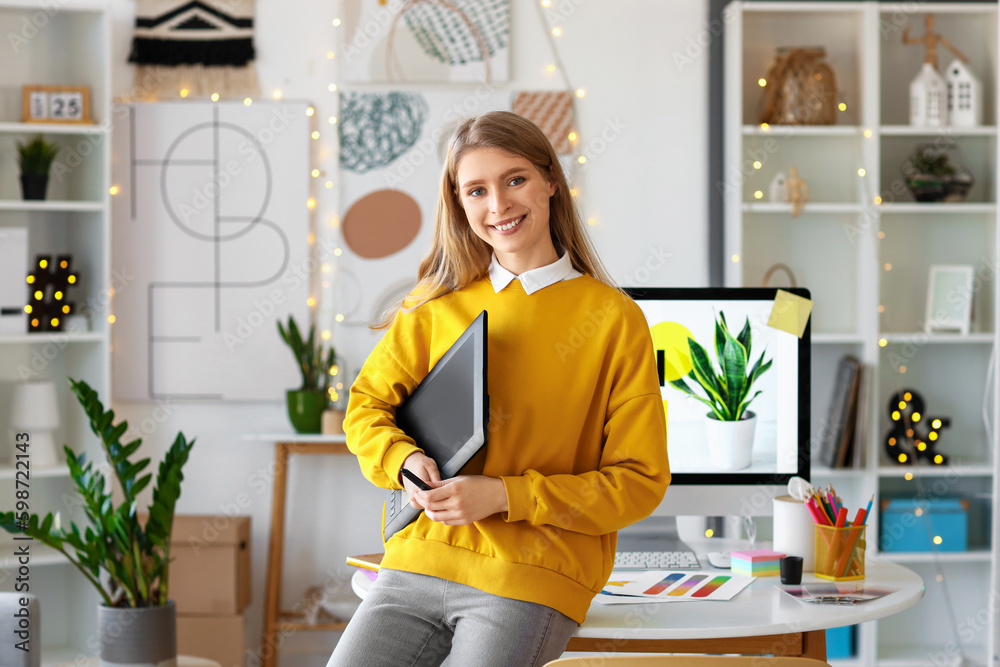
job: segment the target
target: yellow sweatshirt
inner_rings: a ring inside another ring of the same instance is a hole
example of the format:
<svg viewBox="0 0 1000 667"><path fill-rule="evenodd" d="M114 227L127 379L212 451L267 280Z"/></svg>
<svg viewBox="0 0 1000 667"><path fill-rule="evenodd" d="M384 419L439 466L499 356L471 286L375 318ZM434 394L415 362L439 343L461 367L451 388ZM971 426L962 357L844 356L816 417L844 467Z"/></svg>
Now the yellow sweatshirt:
<svg viewBox="0 0 1000 667"><path fill-rule="evenodd" d="M528 296L517 279L497 294L487 277L396 317L352 386L345 425L348 447L357 455L363 474L378 487L398 489L401 463L419 448L394 423L395 408L408 396L482 309L488 310L488 382L490 414L486 448L461 472L502 478L510 510L464 526L445 526L423 515L388 540L382 567L439 577L501 596L548 605L582 624L592 599L606 583L613 565L617 530L646 517L659 504L669 483L665 419L649 329L641 311L631 299L586 275L553 284Z"/></svg>

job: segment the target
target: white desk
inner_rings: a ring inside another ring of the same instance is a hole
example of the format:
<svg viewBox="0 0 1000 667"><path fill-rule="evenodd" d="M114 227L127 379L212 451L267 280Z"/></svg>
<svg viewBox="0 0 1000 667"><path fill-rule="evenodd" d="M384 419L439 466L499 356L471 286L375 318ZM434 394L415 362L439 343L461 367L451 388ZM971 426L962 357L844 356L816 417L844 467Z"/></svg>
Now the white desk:
<svg viewBox="0 0 1000 667"><path fill-rule="evenodd" d="M813 605L795 599L777 589L778 577L760 577L730 601L696 601L649 604L611 605L592 604L586 619L566 650L607 653L625 652L674 653L740 653L752 655L779 655L802 656L826 660L825 629L878 619L900 612L916 604L924 593L924 583L916 573L894 562L868 559L866 563L866 585L893 587L896 592L878 599L851 606ZM352 576L352 589L363 598L372 582L359 571ZM802 583L828 583L806 573Z"/></svg>

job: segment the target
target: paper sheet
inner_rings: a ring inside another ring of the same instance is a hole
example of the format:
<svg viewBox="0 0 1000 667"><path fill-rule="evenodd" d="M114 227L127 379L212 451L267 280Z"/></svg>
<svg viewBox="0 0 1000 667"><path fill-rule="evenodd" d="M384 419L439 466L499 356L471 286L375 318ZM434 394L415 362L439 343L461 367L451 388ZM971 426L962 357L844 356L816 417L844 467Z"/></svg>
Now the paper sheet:
<svg viewBox="0 0 1000 667"><path fill-rule="evenodd" d="M624 604L650 602L669 602L711 600L729 600L753 582L755 577L738 576L717 571L639 571L635 572L613 572L609 581L595 600L601 604Z"/></svg>
<svg viewBox="0 0 1000 667"><path fill-rule="evenodd" d="M803 336L813 305L813 301L780 289L776 293L774 304L768 322L769 326L795 335L800 338Z"/></svg>

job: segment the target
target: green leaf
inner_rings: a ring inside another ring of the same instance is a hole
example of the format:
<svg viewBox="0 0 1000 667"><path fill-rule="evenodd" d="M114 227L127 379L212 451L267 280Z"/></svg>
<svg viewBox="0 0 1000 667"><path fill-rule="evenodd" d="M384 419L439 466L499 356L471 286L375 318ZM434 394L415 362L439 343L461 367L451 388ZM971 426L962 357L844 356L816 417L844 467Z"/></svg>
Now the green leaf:
<svg viewBox="0 0 1000 667"><path fill-rule="evenodd" d="M689 337L688 341L693 365L691 375L706 392L709 398L714 404L716 409L723 413L727 413L728 409L722 395L722 389L712 367L706 351L693 339Z"/></svg>
<svg viewBox="0 0 1000 667"><path fill-rule="evenodd" d="M745 324L739 335L737 337L738 342L742 345L747 352L748 356L751 348L751 340L752 334L748 316L747 318Z"/></svg>
<svg viewBox="0 0 1000 667"><path fill-rule="evenodd" d="M728 391L726 403L731 413L735 413L739 403L741 393L746 382L746 366L747 360L746 351L738 341L728 335L722 364Z"/></svg>

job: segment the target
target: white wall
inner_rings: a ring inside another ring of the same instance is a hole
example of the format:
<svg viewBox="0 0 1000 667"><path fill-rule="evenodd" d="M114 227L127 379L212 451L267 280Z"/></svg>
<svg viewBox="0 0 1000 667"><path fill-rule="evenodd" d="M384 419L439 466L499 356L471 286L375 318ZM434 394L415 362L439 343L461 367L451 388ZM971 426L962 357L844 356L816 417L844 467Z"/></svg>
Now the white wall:
<svg viewBox="0 0 1000 667"><path fill-rule="evenodd" d="M646 286L694 286L707 284L707 55L703 53L679 66L675 61L704 30L708 2L553 0L550 12L564 32L556 42L571 84L588 92L575 108L584 147L608 127L621 128L603 152L592 150L578 182L582 213L599 221L592 231L597 247L613 275L625 284L638 284L650 268ZM273 445L242 440L243 433L289 431L282 404L116 404L117 414L136 425L164 408L169 416L144 436L145 454L157 462L178 430L199 441L186 468L180 512L214 514L237 512L253 516L253 603L247 611L247 645L256 647L261 629L270 506ZM345 555L382 550L378 529L381 494L363 479L350 457L299 459L291 471L284 604L288 608L309 585L321 582L327 570L346 580ZM335 62L326 58L338 38L331 23L341 5L302 0L257 0L258 76L265 94L279 87L287 98L313 101L321 120L336 113L336 95L326 89L336 79ZM532 0L513 0L511 89L558 88L560 80L544 71L553 58L544 26ZM132 72L126 61L134 13L133 0L110 0L114 17L114 94L127 96L132 86ZM335 636L322 633L303 633L286 641L283 665L323 665ZM319 221L337 213L336 190L319 190ZM336 155L328 147L319 168L336 175ZM114 267L124 266L128 258L115 258ZM289 355L287 349L275 349L274 354ZM276 386L276 399L286 389ZM356 368L363 359L348 360Z"/></svg>

